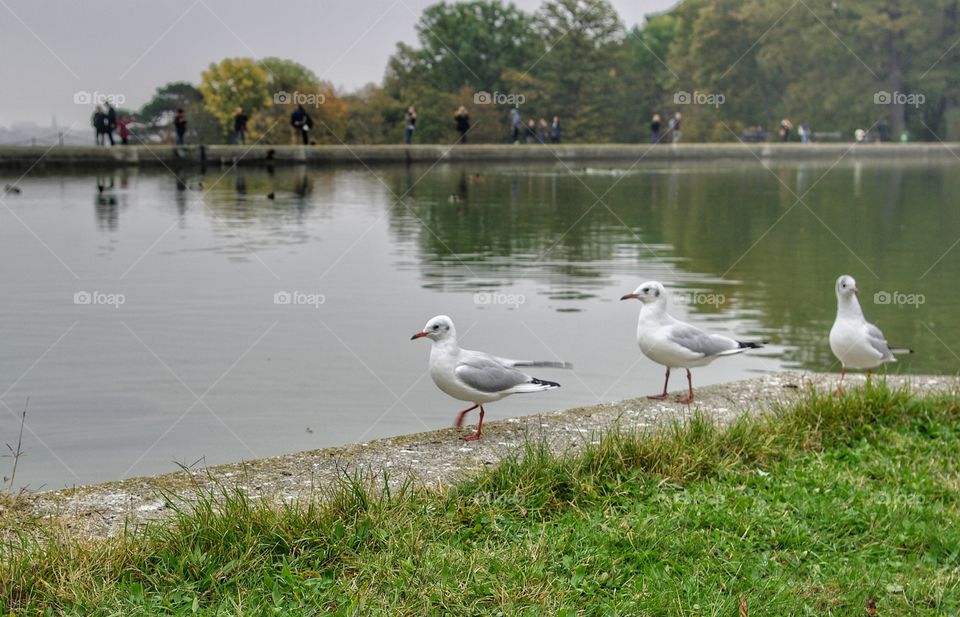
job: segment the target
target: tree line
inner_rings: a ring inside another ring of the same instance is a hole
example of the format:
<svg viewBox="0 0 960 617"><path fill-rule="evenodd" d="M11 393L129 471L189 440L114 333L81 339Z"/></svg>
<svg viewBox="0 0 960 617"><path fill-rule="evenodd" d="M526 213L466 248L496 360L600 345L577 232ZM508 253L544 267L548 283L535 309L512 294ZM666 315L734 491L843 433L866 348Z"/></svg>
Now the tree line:
<svg viewBox="0 0 960 617"><path fill-rule="evenodd" d="M311 140L317 143L377 144L402 142L408 106L418 111L414 143L454 143L454 111L463 104L471 115L470 143L503 143L510 140L510 109L517 105L523 120L561 117L564 142L648 142L651 115L682 112L684 141L732 141L751 127L763 126L772 133L783 117L809 124L817 134L850 140L857 128L892 139L945 140L956 138L960 125L956 103L960 90L960 0L801 0L684 0L668 12L647 16L645 23L627 28L608 0L547 0L532 14L500 0L474 0L466 2L440 2L425 9L416 25L417 44L398 43L380 83L342 94L305 66L286 59L231 58L210 65L197 85L181 82L163 85L135 117L156 127L177 107L185 108L197 141L216 144L229 138L237 108L250 116L249 139L266 144L291 143L288 115L301 102L315 122Z"/></svg>

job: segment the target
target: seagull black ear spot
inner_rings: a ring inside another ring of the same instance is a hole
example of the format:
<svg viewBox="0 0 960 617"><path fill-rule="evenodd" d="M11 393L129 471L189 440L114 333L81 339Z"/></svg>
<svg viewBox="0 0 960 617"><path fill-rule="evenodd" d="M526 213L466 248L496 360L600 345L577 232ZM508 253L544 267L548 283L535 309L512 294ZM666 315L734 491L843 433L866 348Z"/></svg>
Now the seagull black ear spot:
<svg viewBox="0 0 960 617"><path fill-rule="evenodd" d="M654 294L656 298L660 296L660 291L658 290L656 290Z"/></svg>

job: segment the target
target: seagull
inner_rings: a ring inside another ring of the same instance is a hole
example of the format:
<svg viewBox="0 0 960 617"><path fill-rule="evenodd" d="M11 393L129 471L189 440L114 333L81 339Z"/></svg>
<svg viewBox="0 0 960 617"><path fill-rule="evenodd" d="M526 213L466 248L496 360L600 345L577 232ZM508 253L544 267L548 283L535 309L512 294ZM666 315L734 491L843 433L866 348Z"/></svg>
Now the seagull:
<svg viewBox="0 0 960 617"><path fill-rule="evenodd" d="M857 298L859 292L854 278L848 275L842 275L836 281L835 288L837 299L837 315L829 336L829 340L832 351L842 364L841 375L836 394L842 393L842 382L847 368L866 369L868 380L873 369L887 362L896 362L895 354L914 353L909 348L890 348L882 332L874 325L866 321Z"/></svg>
<svg viewBox="0 0 960 617"><path fill-rule="evenodd" d="M511 394L535 392L559 388L561 384L532 377L515 367L572 368L571 364L564 362L511 360L476 351L467 350L459 347L453 322L449 316L441 315L429 320L422 330L414 334L411 340L427 337L433 342L428 366L432 379L439 389L455 399L473 403L471 407L460 412L454 426L460 428L467 413L479 407L479 420L476 433L465 438L465 442L480 439L485 411L483 405L503 398Z"/></svg>
<svg viewBox="0 0 960 617"><path fill-rule="evenodd" d="M621 300L638 299L642 304L637 327L637 341L642 352L653 361L666 367L666 375L663 393L647 397L660 401L668 397L667 389L671 368L686 368L688 384L688 396L679 401L689 405L694 399L690 368L704 366L719 357L738 354L750 349L761 348L762 344L738 341L721 335L707 333L694 326L671 317L666 310L667 299L664 286L655 280L641 284L633 293L622 296Z"/></svg>

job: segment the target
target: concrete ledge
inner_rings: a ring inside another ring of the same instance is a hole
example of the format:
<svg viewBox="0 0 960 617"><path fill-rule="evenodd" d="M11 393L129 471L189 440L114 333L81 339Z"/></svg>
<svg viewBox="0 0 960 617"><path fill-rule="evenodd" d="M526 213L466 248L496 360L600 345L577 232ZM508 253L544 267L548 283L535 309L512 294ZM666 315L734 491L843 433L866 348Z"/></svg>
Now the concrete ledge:
<svg viewBox="0 0 960 617"><path fill-rule="evenodd" d="M222 145L177 147L169 145L97 147L56 146L50 147L18 147L0 146L0 168L16 169L37 168L95 168L128 166L155 167L293 164L329 165L355 165L454 162L508 162L605 161L612 162L706 160L715 159L751 160L762 159L811 160L821 159L833 161L843 157L853 159L910 159L916 161L957 158L960 154L960 143L861 144L839 143L802 144L796 143L687 143L654 145L649 144L493 145L453 145L251 146Z"/></svg>
<svg viewBox="0 0 960 617"><path fill-rule="evenodd" d="M252 497L265 497L276 502L316 498L321 489L343 473L365 472L378 476L387 471L391 485L409 479L424 486L445 486L502 460L529 441L544 443L556 453L575 453L616 427L629 431L651 430L673 420L686 418L697 409L721 423L728 423L744 413L756 413L796 401L809 385L829 391L835 387L838 375L793 372L769 375L754 379L700 388L695 406L687 406L674 401L656 401L640 398L486 423L482 440L466 443L459 439L473 430L446 429L202 469L22 496L18 509L64 524L72 532L97 538L114 534L128 525L133 527L164 518L172 512L165 496L174 495L188 501L196 489L237 488ZM918 393L960 391L959 378L946 376L897 376L886 377L891 387L907 387ZM850 375L846 387L853 388L864 381L863 375ZM529 399L532 405L548 404L547 397ZM495 404L488 415L497 417ZM451 404L451 422L457 407Z"/></svg>

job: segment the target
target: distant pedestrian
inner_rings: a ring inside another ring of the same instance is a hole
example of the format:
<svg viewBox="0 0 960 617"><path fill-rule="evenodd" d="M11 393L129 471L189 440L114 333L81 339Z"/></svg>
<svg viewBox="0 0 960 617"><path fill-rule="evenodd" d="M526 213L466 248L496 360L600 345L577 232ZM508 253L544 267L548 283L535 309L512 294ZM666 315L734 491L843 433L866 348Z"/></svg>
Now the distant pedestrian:
<svg viewBox="0 0 960 617"><path fill-rule="evenodd" d="M107 122L103 107L98 105L96 108L91 121L95 131L95 141L96 145L104 145L104 128Z"/></svg>
<svg viewBox="0 0 960 617"><path fill-rule="evenodd" d="M117 127L117 115L116 110L108 101L106 104L106 136L109 137L110 145L114 147L115 143L113 136L113 132Z"/></svg>
<svg viewBox="0 0 960 617"><path fill-rule="evenodd" d="M511 120L512 140L515 145L519 143L521 131L523 130L523 125L519 110L517 107L511 108Z"/></svg>
<svg viewBox="0 0 960 617"><path fill-rule="evenodd" d="M889 127L886 120L882 119L878 122L877 127L878 141L885 142L889 140ZM905 141L901 136L901 141Z"/></svg>
<svg viewBox="0 0 960 617"><path fill-rule="evenodd" d="M660 114L655 113L652 118L650 125L651 139L651 143L655 144L659 142L661 138L661 130L662 122Z"/></svg>
<svg viewBox="0 0 960 617"><path fill-rule="evenodd" d="M410 106L406 113L405 142L408 145L412 143L417 117L417 115L414 107Z"/></svg>
<svg viewBox="0 0 960 617"><path fill-rule="evenodd" d="M291 115L290 123L295 132L299 134L302 145L308 145L309 141L309 131L313 124L311 118L302 105L298 105Z"/></svg>
<svg viewBox="0 0 960 617"><path fill-rule="evenodd" d="M562 131L559 116L555 115L552 120L550 136L552 144L560 144L561 134Z"/></svg>
<svg viewBox="0 0 960 617"><path fill-rule="evenodd" d="M809 126L806 121L803 121L798 128L798 133L800 137L801 143L808 144L812 141L811 136L812 138L811 130Z"/></svg>
<svg viewBox="0 0 960 617"><path fill-rule="evenodd" d="M248 117L244 112L242 108L237 108L234 118L234 131L233 140L235 144L245 144L246 140Z"/></svg>
<svg viewBox="0 0 960 617"><path fill-rule="evenodd" d="M187 126L187 122L184 110L180 107L176 112L174 119L174 126L176 134L176 145L185 145L185 137Z"/></svg>
<svg viewBox="0 0 960 617"><path fill-rule="evenodd" d="M526 126L525 139L527 144L531 144L537 142L537 129L536 122L532 117L528 122Z"/></svg>
<svg viewBox="0 0 960 617"><path fill-rule="evenodd" d="M467 134L470 129L470 124L469 115L465 107L461 105L458 109L454 117L455 121L456 129L459 134L458 143L467 143Z"/></svg>
<svg viewBox="0 0 960 617"><path fill-rule="evenodd" d="M538 136L539 140L542 144L548 144L550 137L550 129L548 123L542 116L539 120L539 132Z"/></svg>
<svg viewBox="0 0 960 617"><path fill-rule="evenodd" d="M793 126L788 118L783 118L780 123L779 134L782 142L786 142L789 141L791 133Z"/></svg>
<svg viewBox="0 0 960 617"><path fill-rule="evenodd" d="M120 140L122 145L128 145L129 132L129 128L130 118L125 116L121 116L118 120L118 128Z"/></svg>
<svg viewBox="0 0 960 617"><path fill-rule="evenodd" d="M682 114L678 110L669 121L669 125L672 137L672 142L675 144L681 142L681 128Z"/></svg>

